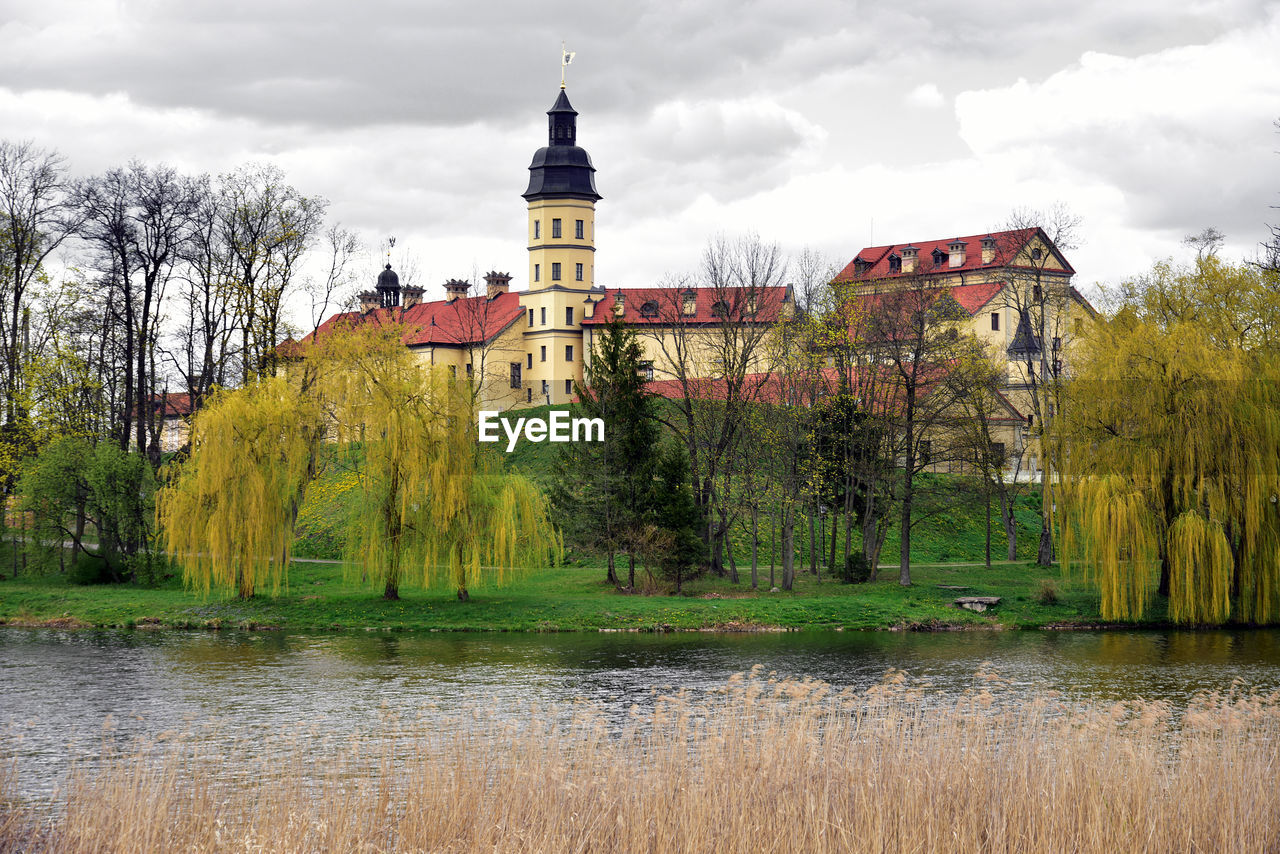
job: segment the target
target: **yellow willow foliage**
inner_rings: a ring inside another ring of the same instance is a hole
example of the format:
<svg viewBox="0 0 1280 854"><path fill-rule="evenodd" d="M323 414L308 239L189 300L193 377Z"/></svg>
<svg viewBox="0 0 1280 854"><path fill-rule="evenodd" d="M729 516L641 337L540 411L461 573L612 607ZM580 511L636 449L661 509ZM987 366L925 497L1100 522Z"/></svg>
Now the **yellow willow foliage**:
<svg viewBox="0 0 1280 854"><path fill-rule="evenodd" d="M293 523L312 469L318 437L317 413L312 400L284 378L263 378L239 390L219 392L197 413L191 426L191 456L177 466L157 495L157 513L167 548L182 562L185 583L206 593L213 587L235 590L242 597L250 597L261 585L269 583L275 591L286 574L293 540Z"/></svg>
<svg viewBox="0 0 1280 854"><path fill-rule="evenodd" d="M390 596L407 576L429 587L450 584L462 595L486 582L504 583L516 573L561 557L562 541L550 521L546 501L538 489L524 477L506 473L492 452L481 449L477 441L474 397L466 379L456 381L423 362L402 344L403 329L392 326L375 329L340 330L321 339L309 355L318 375L317 388L358 476L359 498L353 503L348 521L348 554L350 570L384 583Z"/></svg>
<svg viewBox="0 0 1280 854"><path fill-rule="evenodd" d="M1170 527L1168 538L1170 579L1169 617L1176 623L1223 623L1230 614L1230 590L1233 567L1233 555L1221 524L1207 519L1195 511L1181 513Z"/></svg>
<svg viewBox="0 0 1280 854"><path fill-rule="evenodd" d="M1280 370L1275 359L1226 346L1199 322L1182 320L1161 325L1125 310L1110 321L1099 322L1080 344L1055 442L1063 484L1058 514L1064 537L1064 562L1079 557L1099 580L1104 617L1124 619L1141 617L1153 588L1149 566L1131 558L1145 553L1168 571L1170 618L1182 623L1219 623L1231 618L1267 623L1280 617L1280 512L1271 497L1280 494Z"/></svg>
<svg viewBox="0 0 1280 854"><path fill-rule="evenodd" d="M1084 563L1086 576L1092 578L1100 589L1102 616L1106 619L1136 619L1142 617L1155 586L1159 556L1158 539L1145 495L1121 476L1110 475L1076 482L1063 499L1079 510L1074 523L1061 526L1064 555L1078 554Z"/></svg>

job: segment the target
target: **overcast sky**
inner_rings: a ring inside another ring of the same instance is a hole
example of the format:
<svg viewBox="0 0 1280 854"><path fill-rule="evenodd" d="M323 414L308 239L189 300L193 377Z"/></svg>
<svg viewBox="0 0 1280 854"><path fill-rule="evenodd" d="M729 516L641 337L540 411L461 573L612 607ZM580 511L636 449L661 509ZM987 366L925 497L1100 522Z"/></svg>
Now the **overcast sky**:
<svg viewBox="0 0 1280 854"><path fill-rule="evenodd" d="M758 3L670 0L449 3L405 0L354 3L331 0L0 0L0 136L59 148L77 174L88 175L136 157L193 172L221 173L247 160L275 161L300 191L329 198L331 217L359 231L369 245L367 284L376 276L379 240L393 233L434 297L445 279L507 269L522 289L528 277L523 193L531 154L546 141L546 116L559 88L561 40L578 55L568 70L568 92L579 115L578 140L597 166L597 283L613 286L650 285L665 273L693 270L709 236L753 231L791 251L811 246L843 265L863 246L981 233L998 227L1014 208L1064 203L1082 218L1082 245L1070 254L1081 286L1120 281L1165 256L1185 257L1182 237L1212 225L1226 233L1229 257L1252 256L1280 199L1280 4L1242 0L1080 0L1049 5L1019 0L974 0L962 6L926 0L874 4L817 0Z"/></svg>

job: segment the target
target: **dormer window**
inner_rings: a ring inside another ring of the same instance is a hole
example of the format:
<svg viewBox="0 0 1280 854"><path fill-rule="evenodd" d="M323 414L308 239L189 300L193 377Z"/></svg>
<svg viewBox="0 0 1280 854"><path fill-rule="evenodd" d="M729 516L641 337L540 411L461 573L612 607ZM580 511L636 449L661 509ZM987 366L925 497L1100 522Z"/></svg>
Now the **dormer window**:
<svg viewBox="0 0 1280 854"><path fill-rule="evenodd" d="M854 259L853 263L855 275L860 275L866 272L870 265L867 261L863 260L860 256Z"/></svg>
<svg viewBox="0 0 1280 854"><path fill-rule="evenodd" d="M747 313L750 315L755 315L758 309L758 302L757 295L754 291L748 294L746 303Z"/></svg>
<svg viewBox="0 0 1280 854"><path fill-rule="evenodd" d="M682 295L682 315L688 317L696 316L697 308L697 296L695 291L691 290L685 290Z"/></svg>
<svg viewBox="0 0 1280 854"><path fill-rule="evenodd" d="M889 256L889 272L892 274L901 273L902 269L902 261L900 257L894 253Z"/></svg>
<svg viewBox="0 0 1280 854"><path fill-rule="evenodd" d="M940 267L945 265L948 259L948 254L939 249L934 249L931 255L933 264L936 267Z"/></svg>
<svg viewBox="0 0 1280 854"><path fill-rule="evenodd" d="M650 300L643 303L640 309L640 313L643 318L655 318L658 314L658 303L652 300Z"/></svg>
<svg viewBox="0 0 1280 854"><path fill-rule="evenodd" d="M721 318L727 317L729 313L729 306L727 302L723 300L718 300L712 304L711 311L714 316Z"/></svg>

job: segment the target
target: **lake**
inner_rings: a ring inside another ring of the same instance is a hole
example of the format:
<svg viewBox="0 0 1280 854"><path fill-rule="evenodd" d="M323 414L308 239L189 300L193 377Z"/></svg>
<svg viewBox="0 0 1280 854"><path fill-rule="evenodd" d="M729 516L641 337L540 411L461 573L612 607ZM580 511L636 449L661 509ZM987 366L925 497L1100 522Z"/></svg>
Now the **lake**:
<svg viewBox="0 0 1280 854"><path fill-rule="evenodd" d="M308 737L375 731L382 714L442 716L470 709L507 709L528 701L550 709L586 699L622 716L633 704L650 704L655 691L712 688L756 664L785 676L818 678L842 687L866 688L896 668L935 687L941 702L968 689L985 661L1006 680L1014 696L1052 689L1076 700L1161 699L1179 706L1197 692L1228 689L1235 679L1265 691L1280 689L1280 630L877 633L642 634L630 633L519 634L369 633L329 634L20 629L0 629L0 753L16 758L24 792L37 797L51 795L73 760L92 762L105 748L170 731L199 731L202 738L266 742L280 733L304 732Z"/></svg>

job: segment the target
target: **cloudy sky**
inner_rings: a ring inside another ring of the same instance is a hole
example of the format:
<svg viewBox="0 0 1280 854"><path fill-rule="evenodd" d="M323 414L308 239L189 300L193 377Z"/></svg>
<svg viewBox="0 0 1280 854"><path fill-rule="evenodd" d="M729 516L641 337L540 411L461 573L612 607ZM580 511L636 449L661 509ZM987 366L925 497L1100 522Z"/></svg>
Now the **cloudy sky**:
<svg viewBox="0 0 1280 854"><path fill-rule="evenodd" d="M1119 281L1162 257L1186 255L1180 239L1209 225L1226 232L1228 256L1252 255L1280 201L1280 4L1242 0L1086 0L1048 4L1019 0L974 0L963 7L929 0L870 3L806 0L760 3L670 0L451 3L401 0L356 3L316 0L0 0L0 135L62 150L76 174L90 174L137 157L194 172L222 172L248 160L277 162L300 191L329 198L331 217L359 231L369 245L368 283L376 273L379 240L394 233L427 287L494 268L528 278L523 192L531 155L546 139L546 112L558 92L561 40L578 55L568 70L568 92L579 114L579 138L598 168L597 282L635 287L694 267L709 236L753 231L792 250L811 246L843 265L863 246L988 232L1016 209L1063 203L1083 218L1080 247L1070 254L1081 286Z"/></svg>

